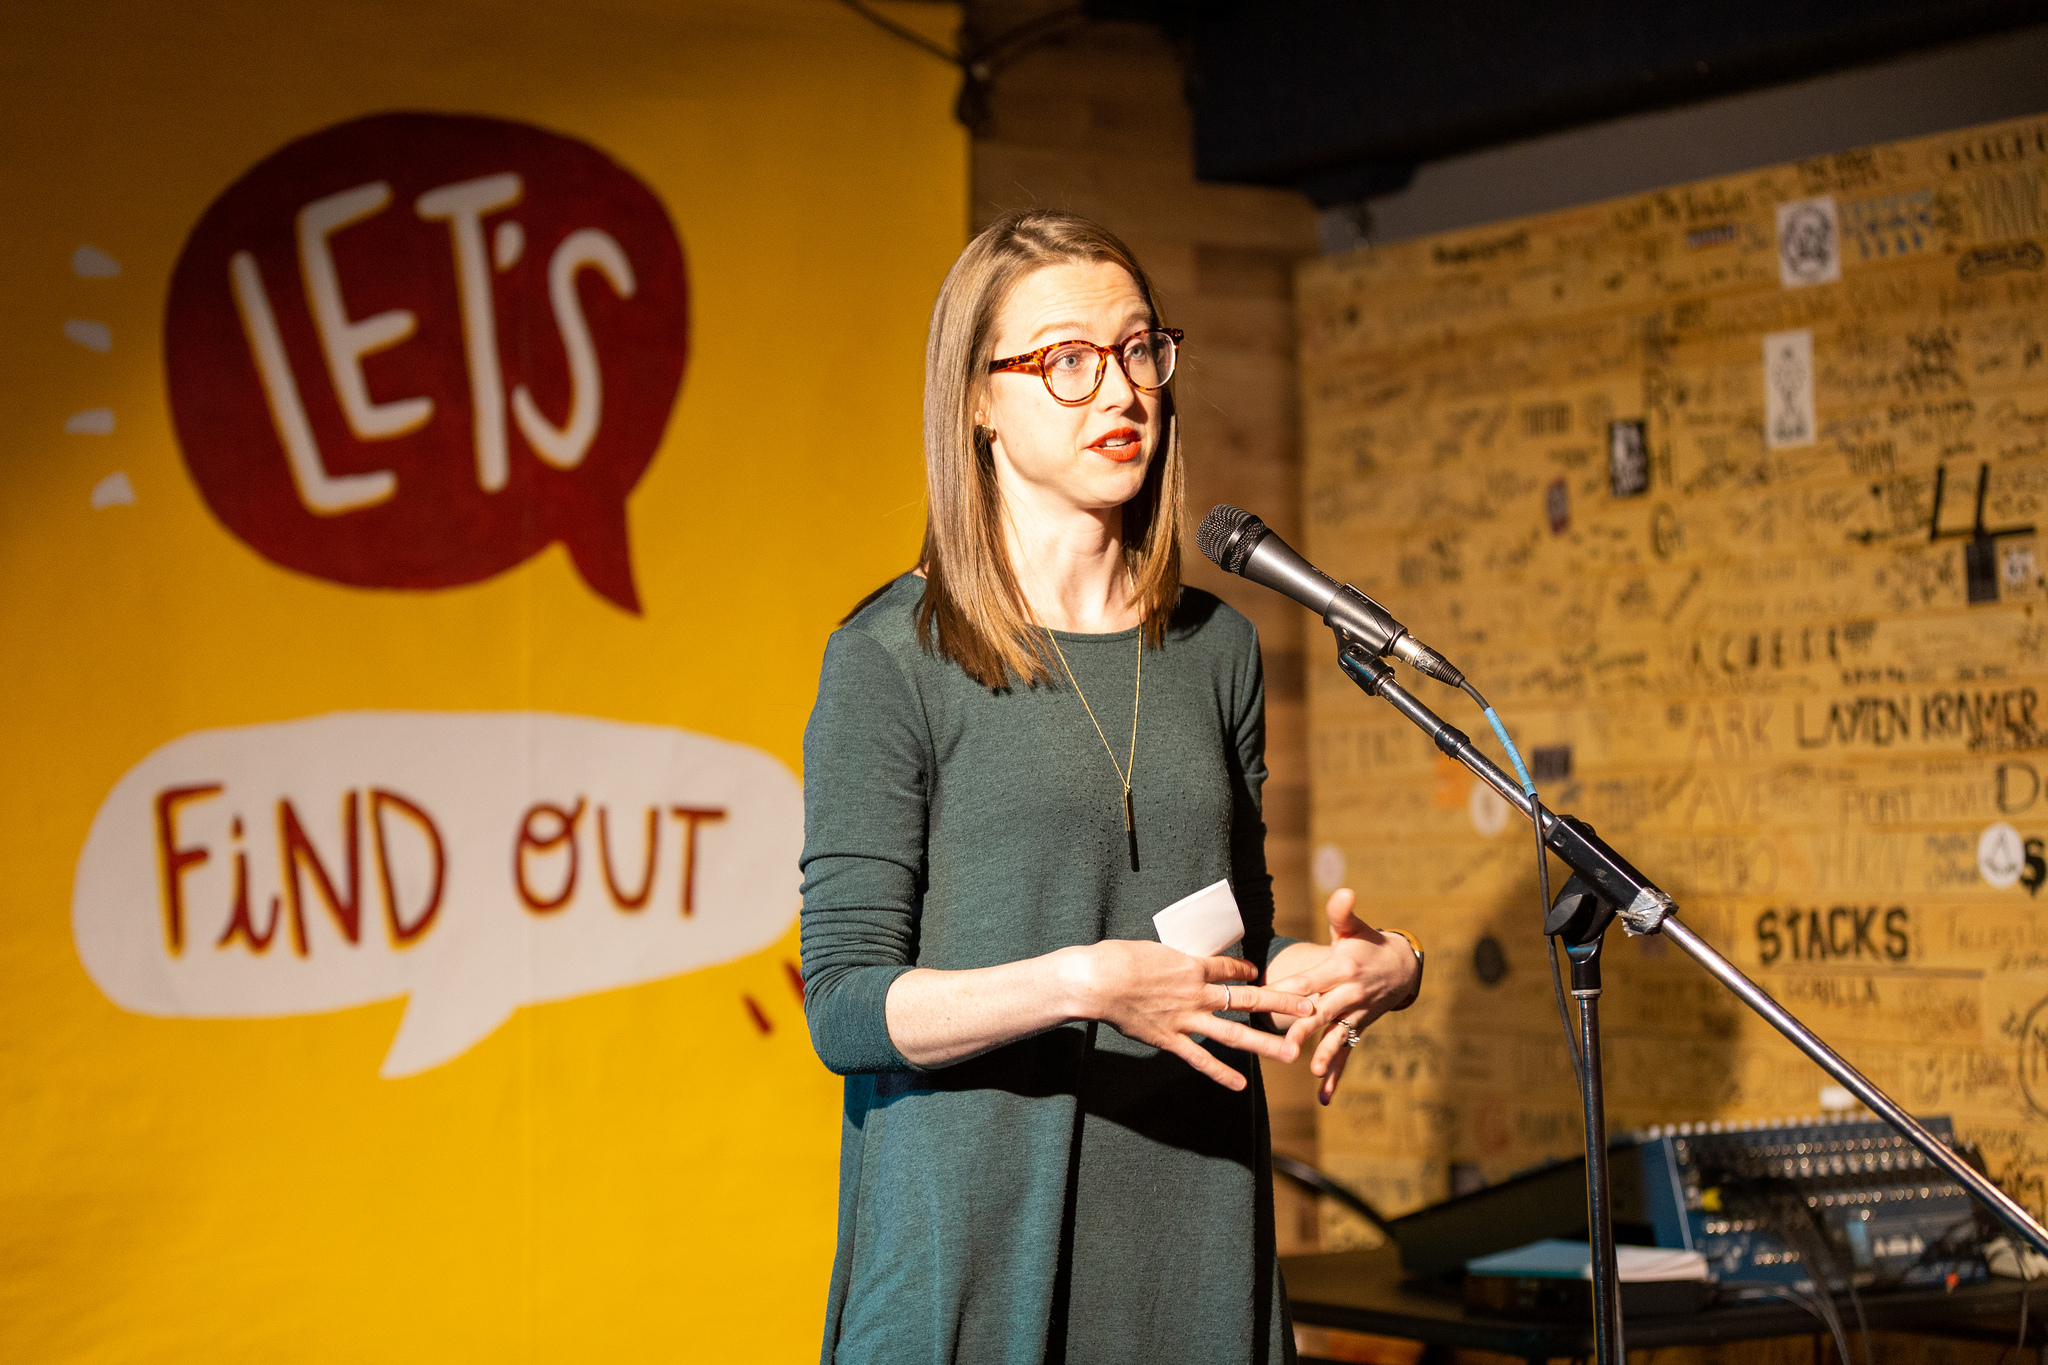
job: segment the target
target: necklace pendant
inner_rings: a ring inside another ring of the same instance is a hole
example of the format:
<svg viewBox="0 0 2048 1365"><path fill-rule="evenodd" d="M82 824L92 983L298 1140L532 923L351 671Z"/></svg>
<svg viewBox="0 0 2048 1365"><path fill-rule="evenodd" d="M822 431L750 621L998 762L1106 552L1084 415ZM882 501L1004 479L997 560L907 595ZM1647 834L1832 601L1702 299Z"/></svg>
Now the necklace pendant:
<svg viewBox="0 0 2048 1365"><path fill-rule="evenodd" d="M1133 800L1130 785L1125 785L1123 799L1127 833L1134 833L1135 829Z"/></svg>

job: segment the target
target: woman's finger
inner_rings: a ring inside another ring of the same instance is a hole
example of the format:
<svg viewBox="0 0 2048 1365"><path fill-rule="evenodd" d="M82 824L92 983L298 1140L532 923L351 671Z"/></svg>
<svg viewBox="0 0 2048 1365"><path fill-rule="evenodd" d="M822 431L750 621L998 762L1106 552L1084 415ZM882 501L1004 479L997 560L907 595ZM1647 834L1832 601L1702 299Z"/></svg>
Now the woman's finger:
<svg viewBox="0 0 2048 1365"><path fill-rule="evenodd" d="M1218 955L1203 959L1206 980L1213 983L1256 980L1260 970L1246 959Z"/></svg>
<svg viewBox="0 0 2048 1365"><path fill-rule="evenodd" d="M1327 1022L1320 1012L1307 1018L1291 1021L1285 1035L1300 1049L1306 1049L1309 1045L1309 1039L1322 1028L1326 1026Z"/></svg>
<svg viewBox="0 0 2048 1365"><path fill-rule="evenodd" d="M1310 1018L1291 1022L1288 1032L1305 1048L1308 1034L1334 1026L1338 1018L1357 1013L1365 1003L1366 993L1362 987L1349 984L1323 993L1316 997L1316 1013Z"/></svg>
<svg viewBox="0 0 2048 1365"><path fill-rule="evenodd" d="M1276 1025L1285 1023L1284 1036L1298 1048L1304 1046L1307 1036L1314 1030L1318 1016L1312 1014L1306 1017L1293 1019L1278 1015L1272 1017Z"/></svg>
<svg viewBox="0 0 2048 1365"><path fill-rule="evenodd" d="M1214 986L1214 1004L1209 1007L1213 1012L1225 1010L1272 1014L1292 1018L1314 1014L1314 1007L1303 996L1275 989L1233 984Z"/></svg>
<svg viewBox="0 0 2048 1365"><path fill-rule="evenodd" d="M1271 987L1307 995L1326 992L1356 979L1359 973L1356 963L1344 955L1332 953L1313 967L1288 977L1270 982Z"/></svg>
<svg viewBox="0 0 2048 1365"><path fill-rule="evenodd" d="M1356 898L1351 888L1340 888L1332 893L1326 905L1326 918L1331 927L1334 937L1340 938L1352 935L1365 927L1353 914Z"/></svg>
<svg viewBox="0 0 2048 1365"><path fill-rule="evenodd" d="M1327 957L1313 968L1268 983L1272 988L1306 994L1314 994L1338 984L1347 974L1343 964Z"/></svg>
<svg viewBox="0 0 2048 1365"><path fill-rule="evenodd" d="M1159 1043L1162 1048L1180 1057L1201 1074L1233 1091L1243 1090L1248 1083L1243 1075L1182 1034L1170 1034Z"/></svg>
<svg viewBox="0 0 2048 1365"><path fill-rule="evenodd" d="M1328 1068L1319 1088L1319 1100L1325 1106L1333 1101L1342 1074L1349 1059L1350 1048L1340 1047L1336 1056Z"/></svg>
<svg viewBox="0 0 2048 1365"><path fill-rule="evenodd" d="M1319 1076L1327 1076L1332 1068L1337 1065L1338 1054L1347 1051L1349 1034L1344 1027L1341 1018L1333 1018L1316 1050L1311 1063L1311 1072Z"/></svg>
<svg viewBox="0 0 2048 1365"><path fill-rule="evenodd" d="M1299 1048L1286 1037L1253 1029L1226 1019L1219 1019L1213 1016L1203 1016L1199 1024L1190 1023L1204 1036L1222 1045L1284 1062L1293 1062L1299 1055Z"/></svg>

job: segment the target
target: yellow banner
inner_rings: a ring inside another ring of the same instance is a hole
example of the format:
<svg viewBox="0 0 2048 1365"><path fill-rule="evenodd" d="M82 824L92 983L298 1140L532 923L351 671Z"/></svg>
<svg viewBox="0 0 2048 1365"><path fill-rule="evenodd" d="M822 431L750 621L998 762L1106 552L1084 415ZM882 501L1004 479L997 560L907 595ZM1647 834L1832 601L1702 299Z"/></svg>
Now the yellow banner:
<svg viewBox="0 0 2048 1365"><path fill-rule="evenodd" d="M862 595L911 563L923 521L919 418L924 321L966 224L966 137L950 118L957 73L827 0L464 9L333 4L288 10L239 2L208 8L34 5L8 22L4 363L14 446L0 471L0 622L10 657L0 742L17 776L0 802L9 910L0 928L7 1168L0 1179L0 1356L21 1360L810 1359L833 1242L840 1089L809 1048L795 948L802 736L825 634ZM897 5L894 19L949 39L953 6Z"/></svg>

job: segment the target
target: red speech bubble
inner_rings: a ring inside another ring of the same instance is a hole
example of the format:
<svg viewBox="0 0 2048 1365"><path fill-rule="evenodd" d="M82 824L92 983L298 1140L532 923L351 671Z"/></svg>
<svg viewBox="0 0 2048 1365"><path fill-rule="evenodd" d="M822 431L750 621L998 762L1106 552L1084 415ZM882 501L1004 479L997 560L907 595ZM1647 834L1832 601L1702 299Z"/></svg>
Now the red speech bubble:
<svg viewBox="0 0 2048 1365"><path fill-rule="evenodd" d="M288 144L249 170L214 201L186 241L171 280L165 325L166 383L183 458L210 508L231 531L275 564L354 587L430 589L482 581L560 540L591 589L630 612L640 611L627 544L623 502L655 454L679 389L687 352L687 284L681 246L663 205L641 181L589 144L524 124L475 116L388 112L339 124Z"/></svg>

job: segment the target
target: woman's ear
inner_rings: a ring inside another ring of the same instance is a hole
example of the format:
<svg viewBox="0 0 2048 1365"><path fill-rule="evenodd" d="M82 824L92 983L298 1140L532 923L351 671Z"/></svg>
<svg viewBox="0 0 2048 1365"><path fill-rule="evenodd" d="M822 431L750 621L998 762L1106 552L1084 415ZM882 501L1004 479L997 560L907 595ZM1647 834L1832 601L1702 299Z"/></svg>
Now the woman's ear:
<svg viewBox="0 0 2048 1365"><path fill-rule="evenodd" d="M996 431L988 424L990 420L987 401L988 394L986 383L978 383L971 386L968 396L970 408L973 414L972 437L973 446L977 454L984 458L991 458L993 445L997 437Z"/></svg>

